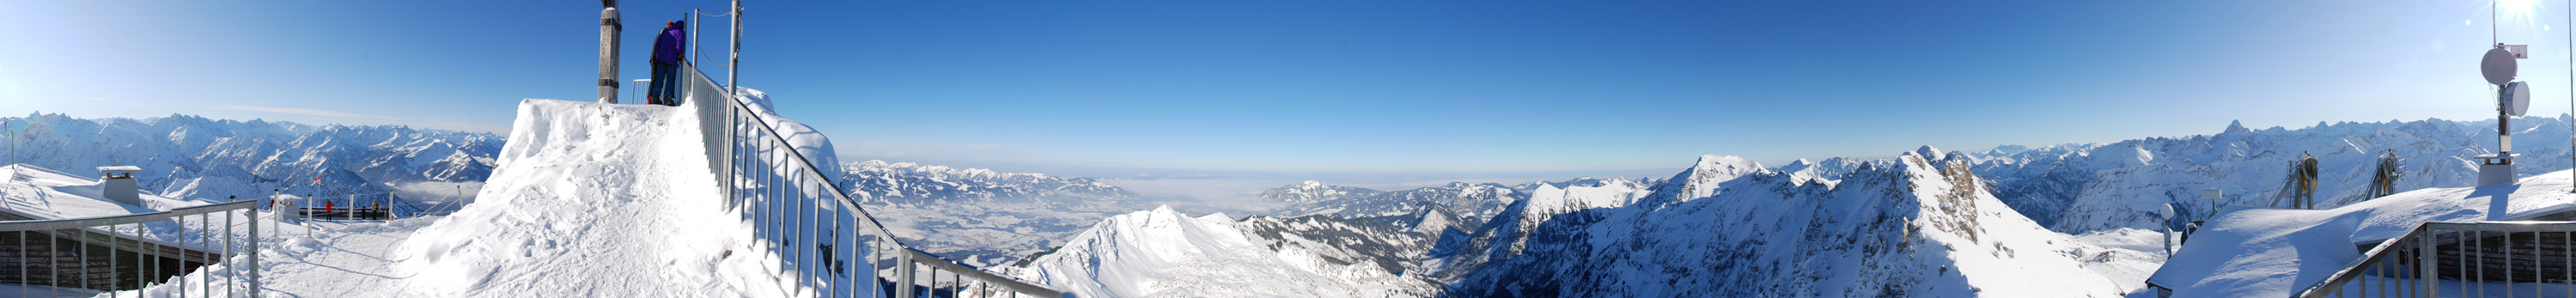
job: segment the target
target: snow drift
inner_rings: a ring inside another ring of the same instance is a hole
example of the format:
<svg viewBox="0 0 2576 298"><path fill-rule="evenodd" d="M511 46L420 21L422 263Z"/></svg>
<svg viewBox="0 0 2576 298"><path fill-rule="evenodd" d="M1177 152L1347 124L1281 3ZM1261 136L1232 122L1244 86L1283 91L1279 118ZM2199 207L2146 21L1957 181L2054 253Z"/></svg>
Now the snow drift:
<svg viewBox="0 0 2576 298"><path fill-rule="evenodd" d="M478 202L412 234L391 256L415 291L436 296L483 297L670 296L776 296L787 292L771 279L748 224L725 209L699 140L696 114L687 107L603 104L548 100L528 100L522 103L508 142L500 152L499 161Z"/></svg>

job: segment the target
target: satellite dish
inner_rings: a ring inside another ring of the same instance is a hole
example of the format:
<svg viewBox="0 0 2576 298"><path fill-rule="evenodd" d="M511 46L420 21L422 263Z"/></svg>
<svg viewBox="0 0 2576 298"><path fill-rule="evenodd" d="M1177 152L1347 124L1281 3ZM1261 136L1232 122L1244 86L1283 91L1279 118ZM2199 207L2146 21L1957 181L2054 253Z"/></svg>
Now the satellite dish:
<svg viewBox="0 0 2576 298"><path fill-rule="evenodd" d="M2485 79L2492 84L2503 85L2510 83L2515 77L2517 73L2517 64L2513 53L2502 47L2498 46L2485 53L2481 66L2482 73Z"/></svg>
<svg viewBox="0 0 2576 298"><path fill-rule="evenodd" d="M2504 97L2500 99L2500 108L2503 108L2505 113L2512 116L2523 116L2527 113L2530 102L2530 87L2524 82L2517 81L2508 83L2504 91L2506 93Z"/></svg>

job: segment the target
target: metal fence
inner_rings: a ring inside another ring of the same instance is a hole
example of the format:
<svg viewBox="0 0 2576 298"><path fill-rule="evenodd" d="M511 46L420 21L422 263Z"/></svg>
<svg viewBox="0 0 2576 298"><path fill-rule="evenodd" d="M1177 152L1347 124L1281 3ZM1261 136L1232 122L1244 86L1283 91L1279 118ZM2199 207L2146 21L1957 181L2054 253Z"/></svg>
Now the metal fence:
<svg viewBox="0 0 2576 298"><path fill-rule="evenodd" d="M2565 221L2531 222L2425 223L2404 235L2384 241L2345 268L2298 292L2294 297L2576 297L2576 267L2576 222Z"/></svg>
<svg viewBox="0 0 2576 298"><path fill-rule="evenodd" d="M168 211L114 216L64 219L0 221L0 254L14 271L0 271L0 283L13 282L19 285L19 297L86 296L99 295L116 297L124 295L166 297L258 297L260 290L258 259L259 220L256 208L261 199L179 208Z"/></svg>
<svg viewBox="0 0 2576 298"><path fill-rule="evenodd" d="M769 124L774 120L754 111L691 66L684 63L681 76L683 105L695 108L705 130L710 165L726 194L727 205L755 226L756 237L771 246L761 257L773 258L786 286L821 297L1064 297L1059 291L978 270L914 250L902 244L795 149L788 137Z"/></svg>

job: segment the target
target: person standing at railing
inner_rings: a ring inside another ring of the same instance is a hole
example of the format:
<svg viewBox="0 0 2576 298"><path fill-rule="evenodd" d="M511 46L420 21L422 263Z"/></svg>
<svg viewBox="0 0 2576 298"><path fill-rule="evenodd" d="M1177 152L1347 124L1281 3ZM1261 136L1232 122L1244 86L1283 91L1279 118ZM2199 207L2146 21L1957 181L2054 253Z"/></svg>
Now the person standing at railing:
<svg viewBox="0 0 2576 298"><path fill-rule="evenodd" d="M653 71L647 98L649 104L675 106L679 104L676 97L677 65L685 59L685 52L682 47L686 44L685 21L666 22L666 27L660 31L653 47L653 58L649 60Z"/></svg>

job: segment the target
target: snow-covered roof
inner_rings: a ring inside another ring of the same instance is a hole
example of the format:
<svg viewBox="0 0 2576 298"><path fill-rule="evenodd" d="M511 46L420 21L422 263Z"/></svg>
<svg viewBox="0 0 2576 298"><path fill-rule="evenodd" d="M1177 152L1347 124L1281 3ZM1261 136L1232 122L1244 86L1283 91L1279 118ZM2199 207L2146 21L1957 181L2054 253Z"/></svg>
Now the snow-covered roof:
<svg viewBox="0 0 2576 298"><path fill-rule="evenodd" d="M2351 264L2362 256L2356 244L2374 243L2401 236L2424 222L2465 222L2522 220L2576 209L2576 194L2570 194L2571 172L2561 171L2522 178L2518 183L2465 188L2430 188L2402 193L2328 210L2305 210L2231 206L2211 219L2147 281L2173 289L2176 297L2285 297Z"/></svg>
<svg viewBox="0 0 2576 298"><path fill-rule="evenodd" d="M129 173L143 171L139 166L103 166L101 167L97 167L97 170L103 173Z"/></svg>
<svg viewBox="0 0 2576 298"><path fill-rule="evenodd" d="M178 200L147 193L139 194L146 206L127 205L105 199L100 181L89 178L24 164L0 166L0 211L38 219L53 219L108 216L165 211L172 208L207 204L207 202Z"/></svg>

